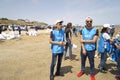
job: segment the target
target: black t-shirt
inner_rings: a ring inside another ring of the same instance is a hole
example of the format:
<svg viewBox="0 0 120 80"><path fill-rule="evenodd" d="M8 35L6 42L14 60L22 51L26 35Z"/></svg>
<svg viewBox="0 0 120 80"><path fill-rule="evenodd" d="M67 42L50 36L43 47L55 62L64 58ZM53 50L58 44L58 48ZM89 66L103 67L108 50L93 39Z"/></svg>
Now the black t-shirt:
<svg viewBox="0 0 120 80"><path fill-rule="evenodd" d="M67 29L65 33L66 33L66 38L69 38L69 32L71 37L72 33L70 29Z"/></svg>

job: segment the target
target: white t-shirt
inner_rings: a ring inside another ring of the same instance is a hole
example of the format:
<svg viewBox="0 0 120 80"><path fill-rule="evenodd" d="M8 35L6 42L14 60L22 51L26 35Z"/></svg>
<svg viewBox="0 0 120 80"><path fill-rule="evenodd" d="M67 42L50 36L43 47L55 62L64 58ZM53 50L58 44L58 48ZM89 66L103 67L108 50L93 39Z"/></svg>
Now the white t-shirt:
<svg viewBox="0 0 120 80"><path fill-rule="evenodd" d="M110 39L110 35L107 33L103 33L103 35L102 35L105 40L109 40ZM107 48L107 44L106 46L107 43L105 41L104 48Z"/></svg>
<svg viewBox="0 0 120 80"><path fill-rule="evenodd" d="M104 37L107 41L108 40L110 39L110 35L107 33L103 33L102 37L103 35L103 39Z"/></svg>

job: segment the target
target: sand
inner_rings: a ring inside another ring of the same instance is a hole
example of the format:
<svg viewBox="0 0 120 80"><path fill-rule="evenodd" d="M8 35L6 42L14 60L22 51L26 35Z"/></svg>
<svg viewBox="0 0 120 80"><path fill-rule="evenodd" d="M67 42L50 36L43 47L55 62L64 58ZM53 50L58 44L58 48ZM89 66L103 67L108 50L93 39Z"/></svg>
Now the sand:
<svg viewBox="0 0 120 80"><path fill-rule="evenodd" d="M44 30L40 30L39 33L39 35L35 37L36 36L28 36L23 33L25 32L22 32L22 34L21 38L9 40L0 40L0 80L49 80L49 75L51 60L51 52L49 42L49 34ZM79 78L75 75L80 71L80 48L79 37L73 37L73 43L77 45L78 47L77 49L73 49L73 59L72 61L68 59L66 60L63 59L61 69L61 73L65 76L55 77L55 80L90 80L89 69L89 62L87 58L86 67L86 74ZM107 65L108 69L107 73L103 73L99 72L98 67L99 61L100 63L100 58L95 58L95 74L96 80L115 80L114 76L117 72L116 63L110 62L112 61L107 61L108 67ZM68 57L68 54L67 55ZM55 69L56 71L56 68Z"/></svg>

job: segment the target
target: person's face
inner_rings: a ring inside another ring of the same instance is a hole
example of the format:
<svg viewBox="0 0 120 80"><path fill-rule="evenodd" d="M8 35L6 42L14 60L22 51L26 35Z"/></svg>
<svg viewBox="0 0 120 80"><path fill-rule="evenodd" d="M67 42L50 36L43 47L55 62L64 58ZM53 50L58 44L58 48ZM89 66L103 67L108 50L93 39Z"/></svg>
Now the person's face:
<svg viewBox="0 0 120 80"><path fill-rule="evenodd" d="M108 29L107 27L107 31L109 34L111 29L109 27Z"/></svg>
<svg viewBox="0 0 120 80"><path fill-rule="evenodd" d="M92 27L92 19L91 18L87 18L86 21L86 26L88 27Z"/></svg>
<svg viewBox="0 0 120 80"><path fill-rule="evenodd" d="M60 22L56 24L57 28L60 29L62 28L62 22Z"/></svg>

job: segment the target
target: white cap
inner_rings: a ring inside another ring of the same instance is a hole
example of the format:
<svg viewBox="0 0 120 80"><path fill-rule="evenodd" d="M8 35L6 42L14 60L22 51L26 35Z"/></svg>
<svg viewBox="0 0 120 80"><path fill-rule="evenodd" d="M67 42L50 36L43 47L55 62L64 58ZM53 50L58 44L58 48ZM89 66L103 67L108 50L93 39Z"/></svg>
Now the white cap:
<svg viewBox="0 0 120 80"><path fill-rule="evenodd" d="M113 28L109 25L111 24L104 24L103 26L104 28L108 28L112 29Z"/></svg>
<svg viewBox="0 0 120 80"><path fill-rule="evenodd" d="M58 20L60 19L56 20L55 24L59 23L63 23L63 20Z"/></svg>

